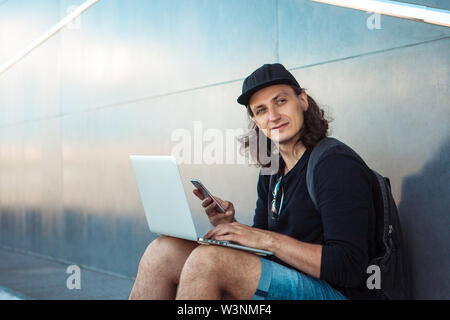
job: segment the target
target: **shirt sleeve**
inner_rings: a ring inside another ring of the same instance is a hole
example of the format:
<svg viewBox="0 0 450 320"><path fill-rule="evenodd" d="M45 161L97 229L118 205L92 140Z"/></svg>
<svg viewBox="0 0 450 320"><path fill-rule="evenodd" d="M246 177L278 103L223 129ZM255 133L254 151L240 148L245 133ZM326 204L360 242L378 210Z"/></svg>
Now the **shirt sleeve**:
<svg viewBox="0 0 450 320"><path fill-rule="evenodd" d="M368 261L368 228L370 209L372 202L370 171L359 161L349 156L340 154L333 154L324 157L317 165L314 173L315 189L318 207L322 220L324 235L324 244L322 249L320 278L336 285L347 287L359 287L365 278Z"/></svg>
<svg viewBox="0 0 450 320"><path fill-rule="evenodd" d="M257 190L258 198L256 204L255 214L253 220L253 227L267 230L268 228L267 214L268 206L267 208L268 187L270 176L268 175L261 175L261 172L258 179Z"/></svg>

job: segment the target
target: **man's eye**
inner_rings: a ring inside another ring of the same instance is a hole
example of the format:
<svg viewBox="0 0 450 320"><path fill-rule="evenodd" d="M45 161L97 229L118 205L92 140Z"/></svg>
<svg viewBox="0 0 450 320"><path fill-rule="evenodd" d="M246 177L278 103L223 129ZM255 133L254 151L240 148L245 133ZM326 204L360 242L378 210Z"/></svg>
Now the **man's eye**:
<svg viewBox="0 0 450 320"><path fill-rule="evenodd" d="M282 103L286 102L286 99L282 99L278 100L278 103Z"/></svg>
<svg viewBox="0 0 450 320"><path fill-rule="evenodd" d="M256 112L256 114L259 114L265 110L263 109L258 109Z"/></svg>

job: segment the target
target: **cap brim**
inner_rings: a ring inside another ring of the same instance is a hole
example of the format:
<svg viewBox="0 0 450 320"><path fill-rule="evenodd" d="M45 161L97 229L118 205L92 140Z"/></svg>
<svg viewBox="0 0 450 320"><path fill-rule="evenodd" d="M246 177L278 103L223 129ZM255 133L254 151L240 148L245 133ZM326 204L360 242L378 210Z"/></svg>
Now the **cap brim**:
<svg viewBox="0 0 450 320"><path fill-rule="evenodd" d="M249 90L242 94L238 97L237 102L242 105L247 106L252 95L257 92L257 91L269 86L277 84L290 84L296 86L298 86L290 80L288 79L274 79L267 82L261 84Z"/></svg>

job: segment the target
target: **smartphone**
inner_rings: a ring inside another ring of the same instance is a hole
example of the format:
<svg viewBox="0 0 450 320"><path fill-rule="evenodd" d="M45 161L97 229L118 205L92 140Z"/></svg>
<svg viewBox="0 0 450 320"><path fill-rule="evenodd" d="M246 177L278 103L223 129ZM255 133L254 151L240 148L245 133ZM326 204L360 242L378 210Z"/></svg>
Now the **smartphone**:
<svg viewBox="0 0 450 320"><path fill-rule="evenodd" d="M220 213L225 213L226 211L221 205L211 194L201 182L201 181L194 179L190 179L191 183L200 191L205 198L210 197L216 204L218 211L222 212Z"/></svg>

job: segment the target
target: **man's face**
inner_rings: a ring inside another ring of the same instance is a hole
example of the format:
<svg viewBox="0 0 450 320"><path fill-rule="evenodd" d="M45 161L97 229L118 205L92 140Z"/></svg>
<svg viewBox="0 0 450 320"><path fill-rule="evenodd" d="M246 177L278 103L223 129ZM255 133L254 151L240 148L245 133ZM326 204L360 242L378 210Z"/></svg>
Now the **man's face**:
<svg viewBox="0 0 450 320"><path fill-rule="evenodd" d="M304 120L303 113L308 107L307 95L304 91L300 95L296 95L294 91L289 85L283 84L279 84L266 87L258 91L252 95L249 101L249 105L253 114L253 120L261 131L271 140L280 144L286 143L290 141L296 136L303 125Z"/></svg>

